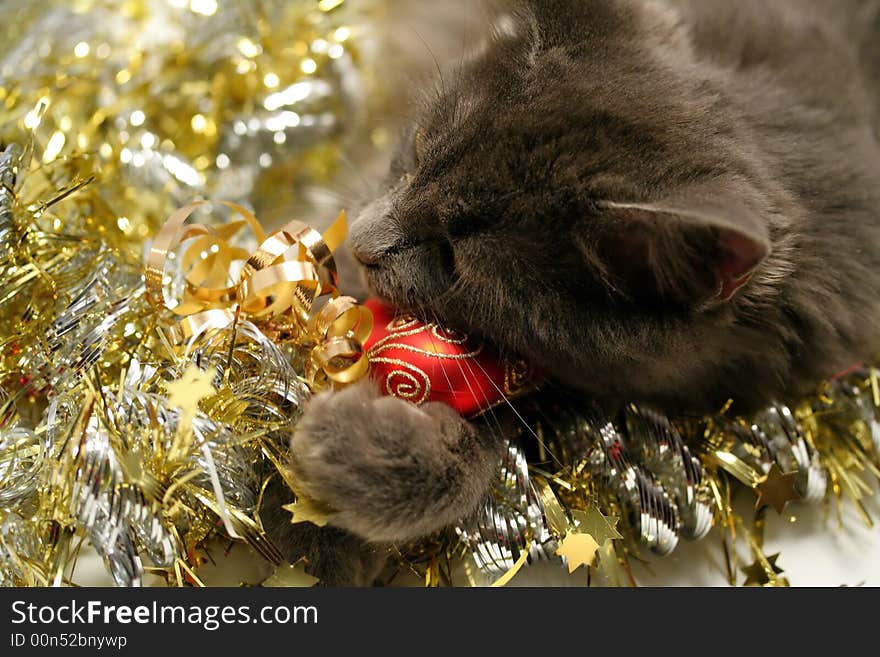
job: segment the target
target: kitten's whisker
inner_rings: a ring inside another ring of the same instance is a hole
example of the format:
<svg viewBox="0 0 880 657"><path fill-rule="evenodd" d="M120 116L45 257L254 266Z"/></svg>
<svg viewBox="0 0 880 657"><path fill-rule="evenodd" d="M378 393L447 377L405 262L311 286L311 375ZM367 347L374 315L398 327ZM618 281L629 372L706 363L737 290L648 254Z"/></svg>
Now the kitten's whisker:
<svg viewBox="0 0 880 657"><path fill-rule="evenodd" d="M491 416L498 430L498 438L504 438L504 432L500 422L492 409L488 399L483 393L483 396L486 402L486 410L491 410ZM456 361L464 379L467 384L472 396L475 396L473 390L464 373L460 361L456 360ZM441 368L450 390L454 390L454 387L445 368ZM436 314L432 310L430 314L434 317L434 321L437 326L442 326ZM432 347L434 342L432 336Z"/></svg>
<svg viewBox="0 0 880 657"><path fill-rule="evenodd" d="M504 438L504 433L503 428L496 414L492 405L482 389L479 390L486 404L485 410L480 406L481 412L488 411L498 430L498 434L499 438ZM459 368L472 396L476 398L473 389L468 380L461 365L461 361L455 360ZM453 389L453 385L446 372L445 368L443 368L444 375L451 390ZM443 326L432 309L431 313L437 326ZM475 380L476 378L471 369L471 375ZM433 346L433 337L431 339ZM479 406L479 398L477 402Z"/></svg>
<svg viewBox="0 0 880 657"><path fill-rule="evenodd" d="M549 448L547 444L542 440L536 432L523 417L512 403L508 397L503 391L491 378L486 371L478 361L474 360L474 362L483 372L487 379L498 392L501 396L503 400L513 411L522 424L535 439L557 464L562 469L564 465Z"/></svg>
<svg viewBox="0 0 880 657"><path fill-rule="evenodd" d="M496 198L495 197L495 202L501 202L506 201L521 195L525 194L526 190L524 189L517 189L509 192Z"/></svg>
<svg viewBox="0 0 880 657"><path fill-rule="evenodd" d="M446 290L438 295L434 297L433 303L437 306L440 306L446 303L449 298L457 291L456 287L458 283L457 281Z"/></svg>
<svg viewBox="0 0 880 657"><path fill-rule="evenodd" d="M412 29L414 33L423 44L430 55L432 59L436 69L441 87L442 94L445 95L445 83L441 66L433 50L417 29L413 28Z"/></svg>
<svg viewBox="0 0 880 657"><path fill-rule="evenodd" d="M499 433L499 436L503 438L505 433L496 413L494 406L488 398L481 386L480 392L486 403L486 408L480 411L486 413L491 417L497 428ZM465 360L465 364L470 372L475 381L477 378L472 369L470 364Z"/></svg>
<svg viewBox="0 0 880 657"><path fill-rule="evenodd" d="M453 389L453 385L445 368L441 368L450 390ZM423 306L420 306L420 313L424 318L426 315L425 310L427 309ZM434 321L438 326L441 325L434 312L429 313L434 317ZM432 336L431 339L432 347L434 347L434 341Z"/></svg>
<svg viewBox="0 0 880 657"><path fill-rule="evenodd" d="M455 272L453 274L455 278L451 285L445 290L434 297L432 305L434 308L443 306L453 297L461 292L466 285L466 281Z"/></svg>
<svg viewBox="0 0 880 657"><path fill-rule="evenodd" d="M374 181L369 180L363 173L359 167L356 167L349 157L345 153L340 153L338 156L339 161L345 166L355 173L359 182L363 183L363 187L362 192L365 192L364 196L371 198L378 194L378 184Z"/></svg>
<svg viewBox="0 0 880 657"><path fill-rule="evenodd" d="M471 395L477 403L480 413L488 412L494 420L500 431L500 436L503 436L503 431L491 403L483 390L479 390L485 402L485 408L484 408L465 371L461 359L455 359L454 361L460 370L462 377ZM468 365L472 379L476 380L476 377Z"/></svg>
<svg viewBox="0 0 880 657"><path fill-rule="evenodd" d="M341 190L333 188L320 186L310 186L303 189L308 200L313 204L321 202L333 203L334 204L347 203L352 200L347 194L343 194Z"/></svg>
<svg viewBox="0 0 880 657"><path fill-rule="evenodd" d="M322 199L331 200L337 204L342 203L347 208L357 204L365 198L370 197L361 189L357 189L351 184L354 180L342 176L338 176L331 186L312 186L306 189L315 197Z"/></svg>

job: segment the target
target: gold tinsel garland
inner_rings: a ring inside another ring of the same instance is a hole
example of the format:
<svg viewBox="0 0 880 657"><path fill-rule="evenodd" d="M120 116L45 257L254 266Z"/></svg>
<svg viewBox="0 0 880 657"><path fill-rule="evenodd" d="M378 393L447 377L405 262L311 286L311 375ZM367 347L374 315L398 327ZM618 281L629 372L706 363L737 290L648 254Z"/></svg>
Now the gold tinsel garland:
<svg viewBox="0 0 880 657"><path fill-rule="evenodd" d="M646 554L671 554L681 539L703 540L713 528L721 538L726 576L735 585L742 570L746 583L772 586L789 585L773 556L763 553L764 516L770 508L781 514L789 501L830 505L840 519L842 501L852 503L868 526L874 526L867 506L880 476L880 429L877 369L865 366L823 385L817 394L792 407L777 403L750 418L718 416L671 421L652 410L630 406L612 417L583 401L554 390L524 401L520 410L526 424L519 441L511 443L495 492L475 517L459 527L482 570L507 579L528 562L565 558L570 569L588 565L588 578L597 585L635 585L628 563L634 558L642 562ZM753 490L754 517L743 516L742 505L734 505L733 496ZM435 584L446 580L437 564L427 579ZM448 561L449 544L445 552L434 549L433 560ZM753 564L745 566L739 549L743 543ZM539 443L539 453L525 457L533 443Z"/></svg>
<svg viewBox="0 0 880 657"><path fill-rule="evenodd" d="M331 250L342 241L342 222L323 235L296 221L267 236L252 213L257 201L273 197L280 179L292 190L325 179L361 99L348 90L366 64L358 59L356 25L343 2L263 2L251 13L206 0L136 2L82 2L6 8L6 36L0 49L0 351L0 584L26 585L68 584L82 544L97 549L118 585L140 584L146 571L163 575L170 584L199 584L199 550L212 535L244 541L277 569L269 584L310 585L302 564L288 564L258 523L261 494L269 478L286 476L283 453L304 399L326 384L343 385L365 374L360 346L370 318L337 290ZM792 500L852 502L870 523L865 501L878 474L880 392L875 369L867 367L825 384L815 396L791 407L776 404L753 418L715 417L674 422L649 409L630 407L610 418L583 401L550 390L518 403L524 422L521 439L511 442L494 489L477 513L454 529L400 550L399 565L434 585L474 581L474 566L502 586L532 560L564 560L570 571L585 565L598 584L631 585L629 559L672 552L680 538L701 539L714 527L722 536L729 580L737 582L739 542L744 539L754 564L743 569L750 584L785 585L774 556L762 552L762 513ZM757 517L749 521L735 511L730 498L743 485L757 493ZM223 210L238 217L195 224L186 218ZM232 204L186 204L199 195L222 196Z"/></svg>
<svg viewBox="0 0 880 657"><path fill-rule="evenodd" d="M93 2L13 3L3 6L0 22L8 32L0 44L0 329L3 412L0 449L0 582L25 585L66 583L84 541L100 552L117 584L139 584L146 566L177 583L198 583L196 548L217 532L246 541L270 563L281 564L282 556L260 528L257 511L262 484L280 462L303 398L326 380L342 379L357 360L358 311L336 291L333 258L318 232L289 224L267 244L249 209L230 203L259 233L233 247L226 243L242 226L235 221L207 227L185 244L156 231L171 211L200 194L219 194L252 207L257 199L269 199L267 214L288 202L282 190L294 192L329 179L342 141L357 126L362 107L359 45L368 42L361 15L342 2L280 2L240 3L97 0ZM190 318L165 307L170 295L207 289L245 247L254 251L255 262L237 263L250 271L248 293L234 313L228 299L198 299L200 313ZM299 270L288 307L259 308L275 290L265 274L285 274L298 262ZM148 240L170 260L178 257L187 271L144 271L141 250ZM190 208L206 215L210 208L197 203ZM306 323L312 307L322 310Z"/></svg>

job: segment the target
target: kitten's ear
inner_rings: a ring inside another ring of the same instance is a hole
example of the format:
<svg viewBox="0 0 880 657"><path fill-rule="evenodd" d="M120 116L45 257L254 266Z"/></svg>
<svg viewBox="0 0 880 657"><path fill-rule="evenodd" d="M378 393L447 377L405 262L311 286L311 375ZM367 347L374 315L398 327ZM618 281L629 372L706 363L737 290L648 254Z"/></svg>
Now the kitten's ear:
<svg viewBox="0 0 880 657"><path fill-rule="evenodd" d="M741 196L723 190L691 189L671 199L655 203L608 202L601 204L602 218L601 225L592 229L590 235L579 241L588 260L611 287L636 300L678 304L692 308L704 308L731 300L770 252L770 242L766 226L759 213L747 204Z"/></svg>

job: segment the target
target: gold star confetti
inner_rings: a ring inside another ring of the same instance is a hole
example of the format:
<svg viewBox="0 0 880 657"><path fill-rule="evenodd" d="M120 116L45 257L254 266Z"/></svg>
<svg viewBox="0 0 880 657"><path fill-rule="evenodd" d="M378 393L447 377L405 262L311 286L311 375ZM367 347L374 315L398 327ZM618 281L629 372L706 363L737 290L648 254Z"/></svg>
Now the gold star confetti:
<svg viewBox="0 0 880 657"><path fill-rule="evenodd" d="M588 534L575 530L568 533L563 539L557 549L556 554L566 557L569 571L569 573L573 573L577 568L583 565L589 566L594 558L596 553L600 546L593 537Z"/></svg>
<svg viewBox="0 0 880 657"><path fill-rule="evenodd" d="M192 433L192 425L198 411L198 404L201 400L214 395L216 391L212 383L216 375L216 368L212 367L202 371L194 364L190 364L178 380L166 384L166 391L169 404L173 407L179 408L181 412L179 423L168 458L172 461L183 459L189 453L190 437Z"/></svg>
<svg viewBox="0 0 880 657"><path fill-rule="evenodd" d="M280 587L303 588L312 587L320 580L305 572L304 565L300 562L293 564L283 564L276 569L275 573L262 582L261 586L266 587Z"/></svg>
<svg viewBox="0 0 880 657"><path fill-rule="evenodd" d="M329 519L331 512L328 508L324 507L318 503L303 497L299 497L297 501L289 504L283 505L283 508L293 514L291 521L294 524L305 522L309 522L319 527L325 526Z"/></svg>
<svg viewBox="0 0 880 657"><path fill-rule="evenodd" d="M756 504L756 509L768 505L775 509L780 515L788 501L800 500L800 496L796 490L795 485L797 473L785 473L774 463L767 475L762 478L755 487L759 495Z"/></svg>
<svg viewBox="0 0 880 657"><path fill-rule="evenodd" d="M578 532L590 535L601 547L607 540L620 539L624 538L616 529L618 519L613 516L604 516L596 505L591 505L588 511L573 510L571 514Z"/></svg>
<svg viewBox="0 0 880 657"><path fill-rule="evenodd" d="M751 565L742 567L742 571L747 576L743 586L788 586L788 579L776 577L784 571L776 565L776 561L780 555L778 553L764 558L762 554L758 554L755 562Z"/></svg>
<svg viewBox="0 0 880 657"><path fill-rule="evenodd" d="M166 384L166 391L170 406L180 408L184 417L194 418L198 410L198 403L202 400L217 393L212 383L217 373L216 369L212 367L202 371L194 364L190 364L178 380Z"/></svg>

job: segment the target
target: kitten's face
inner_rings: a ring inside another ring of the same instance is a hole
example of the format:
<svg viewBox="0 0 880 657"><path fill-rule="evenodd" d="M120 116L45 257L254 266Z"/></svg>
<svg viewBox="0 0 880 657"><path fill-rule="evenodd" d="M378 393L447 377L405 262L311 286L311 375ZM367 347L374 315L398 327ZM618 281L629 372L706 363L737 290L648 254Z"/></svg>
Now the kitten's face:
<svg viewBox="0 0 880 657"><path fill-rule="evenodd" d="M503 349L526 356L557 377L591 391L640 397L653 386L673 384L678 377L699 375L707 331L717 331L732 320L728 303L769 250L767 231L759 216L761 199L746 182L752 170L729 145L736 140L725 118L710 111L715 97L699 90L687 71L675 69L676 46L643 47L634 18L626 14L592 27L601 34L586 42L557 34L565 27L542 27L534 20L521 22L515 35L499 36L488 50L444 79L401 143L385 192L354 223L350 242L374 292L396 306L490 338Z"/></svg>

